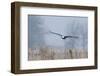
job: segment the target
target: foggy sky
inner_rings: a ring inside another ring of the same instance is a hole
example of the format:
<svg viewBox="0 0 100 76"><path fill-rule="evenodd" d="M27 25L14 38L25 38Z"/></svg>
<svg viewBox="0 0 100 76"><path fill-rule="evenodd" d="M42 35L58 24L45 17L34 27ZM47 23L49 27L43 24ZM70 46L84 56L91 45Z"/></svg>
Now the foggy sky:
<svg viewBox="0 0 100 76"><path fill-rule="evenodd" d="M46 47L44 46L59 48L83 48L87 49L88 41L88 18L86 17L77 17L65 16L67 17L63 16L43 16L29 15L28 18L28 42L29 48L39 47L43 46ZM78 39L70 38L63 40L63 38L62 40L60 36L49 33L49 31L51 31L64 35L78 36L79 37Z"/></svg>

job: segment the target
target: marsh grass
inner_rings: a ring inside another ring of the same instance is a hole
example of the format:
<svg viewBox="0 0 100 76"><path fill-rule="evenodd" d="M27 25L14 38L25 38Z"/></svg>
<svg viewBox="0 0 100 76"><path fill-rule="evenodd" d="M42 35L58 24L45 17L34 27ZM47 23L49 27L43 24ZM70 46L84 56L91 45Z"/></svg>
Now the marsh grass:
<svg viewBox="0 0 100 76"><path fill-rule="evenodd" d="M77 59L84 58L88 58L88 54L87 50L79 49L66 49L68 48L63 49L51 48L45 47L41 47L43 48L35 48L33 49L29 48L28 53L28 60L49 60L62 59Z"/></svg>

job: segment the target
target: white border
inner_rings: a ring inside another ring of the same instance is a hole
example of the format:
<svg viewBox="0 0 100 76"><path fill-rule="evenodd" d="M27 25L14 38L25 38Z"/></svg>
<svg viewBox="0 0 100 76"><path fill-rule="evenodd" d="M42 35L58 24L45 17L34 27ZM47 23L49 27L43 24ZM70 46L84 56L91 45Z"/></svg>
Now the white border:
<svg viewBox="0 0 100 76"><path fill-rule="evenodd" d="M52 8L54 9L49 8L45 8L33 7L21 7L20 10L20 18L21 16L20 25L20 31L21 29L20 36L20 45L21 43L20 48L20 68L21 70L30 69L35 69L50 68L66 67L84 66L87 66L94 65L94 11L79 10L63 9L58 9ZM28 61L28 17L27 19L28 15L27 17L28 14L43 15L56 15L60 16L58 15L63 16L83 16L83 17L85 16L86 17L87 15L88 19L88 59L74 59L58 60L49 60L33 61Z"/></svg>

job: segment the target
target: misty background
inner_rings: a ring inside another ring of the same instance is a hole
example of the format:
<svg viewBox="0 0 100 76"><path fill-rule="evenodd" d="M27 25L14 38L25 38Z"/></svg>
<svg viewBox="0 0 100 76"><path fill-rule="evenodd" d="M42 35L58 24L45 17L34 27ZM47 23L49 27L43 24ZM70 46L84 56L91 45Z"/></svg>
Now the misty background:
<svg viewBox="0 0 100 76"><path fill-rule="evenodd" d="M36 15L28 15L28 46L29 48L40 47L46 47L61 48L70 48L83 49L87 49L88 47L88 17L68 16L44 16L40 15L42 16ZM51 31L64 35L78 36L80 38L74 39L76 38L71 38L61 39L61 37L57 35L52 34L48 31Z"/></svg>

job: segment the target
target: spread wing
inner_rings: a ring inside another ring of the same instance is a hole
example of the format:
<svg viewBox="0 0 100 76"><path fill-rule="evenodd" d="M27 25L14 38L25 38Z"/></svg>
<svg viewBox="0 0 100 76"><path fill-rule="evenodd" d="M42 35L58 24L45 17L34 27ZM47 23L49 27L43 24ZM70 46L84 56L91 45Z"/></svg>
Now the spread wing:
<svg viewBox="0 0 100 76"><path fill-rule="evenodd" d="M78 36L66 36L63 38L78 38Z"/></svg>
<svg viewBox="0 0 100 76"><path fill-rule="evenodd" d="M61 34L50 31L50 33L60 36L64 36L62 35Z"/></svg>

